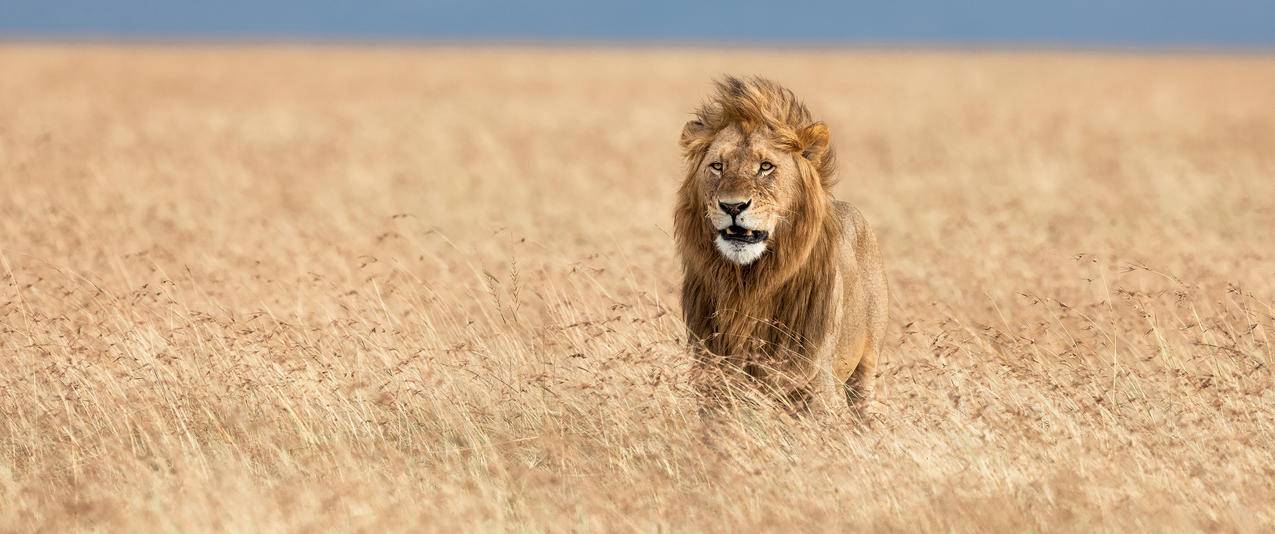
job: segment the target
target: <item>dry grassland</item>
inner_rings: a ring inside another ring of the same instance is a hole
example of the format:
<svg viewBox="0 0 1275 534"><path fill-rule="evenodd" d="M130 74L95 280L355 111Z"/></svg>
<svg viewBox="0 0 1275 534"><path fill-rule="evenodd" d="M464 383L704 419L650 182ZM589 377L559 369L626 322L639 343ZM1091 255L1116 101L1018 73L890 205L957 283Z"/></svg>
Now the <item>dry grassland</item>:
<svg viewBox="0 0 1275 534"><path fill-rule="evenodd" d="M938 531L1275 530L1275 58L1261 56L515 49L9 46L0 52L0 530L314 531L339 530L723 531L860 529ZM676 138L691 109L720 73L763 74L789 84L830 125L842 162L837 196L857 203L879 231L893 291L892 321L870 426L835 415L793 419L766 409L742 409L716 426L701 422L687 377L671 226L672 194L682 174Z"/></svg>

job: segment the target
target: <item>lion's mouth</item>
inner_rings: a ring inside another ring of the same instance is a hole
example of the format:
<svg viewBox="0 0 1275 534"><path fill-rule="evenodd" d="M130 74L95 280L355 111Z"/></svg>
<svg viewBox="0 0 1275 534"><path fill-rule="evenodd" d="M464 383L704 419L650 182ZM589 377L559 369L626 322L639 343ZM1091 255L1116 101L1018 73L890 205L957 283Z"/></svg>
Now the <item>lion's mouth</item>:
<svg viewBox="0 0 1275 534"><path fill-rule="evenodd" d="M736 225L732 225L719 231L719 235L724 239L728 241L752 244L758 243L766 240L769 236L769 232L761 230L752 230Z"/></svg>

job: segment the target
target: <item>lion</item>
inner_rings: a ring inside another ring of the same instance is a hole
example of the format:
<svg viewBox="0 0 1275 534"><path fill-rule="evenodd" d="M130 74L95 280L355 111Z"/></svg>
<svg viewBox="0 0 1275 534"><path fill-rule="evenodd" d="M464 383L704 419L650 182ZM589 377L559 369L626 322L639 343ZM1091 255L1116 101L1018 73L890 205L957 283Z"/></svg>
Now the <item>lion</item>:
<svg viewBox="0 0 1275 534"><path fill-rule="evenodd" d="M834 199L829 189L835 184L836 160L826 125L817 121L791 91L768 79L727 77L716 83L716 92L687 122L679 138L688 170L676 196L675 239L683 270L682 312L699 369L717 371L713 377L743 376L746 383L759 385L794 409L804 411L837 397L839 387L851 409L860 413L871 395L887 321L888 289L876 237L861 213L849 203Z"/></svg>

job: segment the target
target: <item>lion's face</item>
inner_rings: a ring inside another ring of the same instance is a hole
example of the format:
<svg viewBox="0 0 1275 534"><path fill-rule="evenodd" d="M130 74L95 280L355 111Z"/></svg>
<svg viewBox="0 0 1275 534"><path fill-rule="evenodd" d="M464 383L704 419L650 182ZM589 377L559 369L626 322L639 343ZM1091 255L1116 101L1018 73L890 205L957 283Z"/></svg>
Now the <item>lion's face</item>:
<svg viewBox="0 0 1275 534"><path fill-rule="evenodd" d="M745 134L738 126L730 126L718 132L711 142L699 167L695 171L706 217L716 231L712 238L717 250L730 261L740 265L751 264L763 255L785 216L793 210L800 185L800 174L793 154L774 145L769 129L759 128Z"/></svg>

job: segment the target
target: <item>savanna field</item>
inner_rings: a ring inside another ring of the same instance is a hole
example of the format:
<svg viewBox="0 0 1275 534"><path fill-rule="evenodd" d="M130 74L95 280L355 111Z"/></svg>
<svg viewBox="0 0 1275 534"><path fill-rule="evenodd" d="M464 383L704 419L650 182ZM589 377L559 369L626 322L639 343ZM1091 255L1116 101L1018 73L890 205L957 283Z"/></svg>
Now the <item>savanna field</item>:
<svg viewBox="0 0 1275 534"><path fill-rule="evenodd" d="M1263 55L513 48L42 46L0 45L0 531L787 531L1255 531L1275 529L1275 60ZM867 423L837 412L797 418L764 407L742 408L713 423L699 417L678 301L681 276L672 241L672 196L684 173L676 138L715 78L727 73L766 75L792 88L830 128L841 164L836 195L857 204L878 232L892 289L890 326Z"/></svg>

